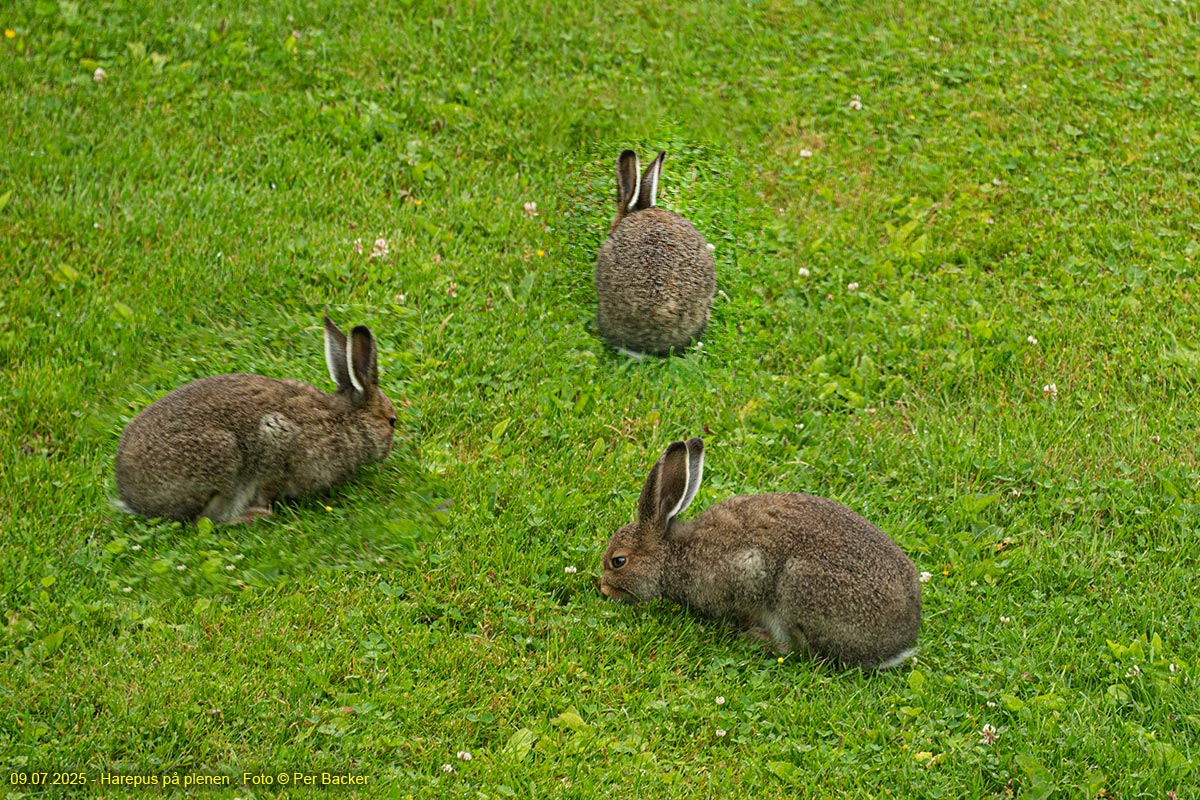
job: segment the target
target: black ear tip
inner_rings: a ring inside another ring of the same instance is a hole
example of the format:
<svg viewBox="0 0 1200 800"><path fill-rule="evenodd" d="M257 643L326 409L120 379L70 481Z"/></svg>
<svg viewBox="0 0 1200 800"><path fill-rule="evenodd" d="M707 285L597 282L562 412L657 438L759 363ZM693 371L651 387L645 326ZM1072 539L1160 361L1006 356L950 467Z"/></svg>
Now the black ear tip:
<svg viewBox="0 0 1200 800"><path fill-rule="evenodd" d="M687 446L691 449L703 450L703 440L699 437L693 437L687 441Z"/></svg>
<svg viewBox="0 0 1200 800"><path fill-rule="evenodd" d="M374 337L369 327L363 325L359 325L352 328L351 335L355 337L365 337L373 341Z"/></svg>

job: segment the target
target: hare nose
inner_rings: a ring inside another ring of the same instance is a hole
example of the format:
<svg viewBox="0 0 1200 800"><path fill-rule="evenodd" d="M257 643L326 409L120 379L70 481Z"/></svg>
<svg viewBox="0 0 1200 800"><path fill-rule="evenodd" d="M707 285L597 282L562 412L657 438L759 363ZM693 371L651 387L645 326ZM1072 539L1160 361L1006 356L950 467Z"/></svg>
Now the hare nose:
<svg viewBox="0 0 1200 800"><path fill-rule="evenodd" d="M611 598L615 597L615 591L608 585L602 582L600 588L602 594L606 597Z"/></svg>

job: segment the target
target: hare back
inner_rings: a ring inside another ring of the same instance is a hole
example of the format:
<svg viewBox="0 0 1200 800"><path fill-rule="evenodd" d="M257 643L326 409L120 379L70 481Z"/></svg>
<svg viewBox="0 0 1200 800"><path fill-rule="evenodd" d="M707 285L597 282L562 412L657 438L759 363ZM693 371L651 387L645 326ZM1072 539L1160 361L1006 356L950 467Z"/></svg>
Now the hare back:
<svg viewBox="0 0 1200 800"><path fill-rule="evenodd" d="M311 385L293 380L283 380L248 374L227 374L200 379L173 390L144 409L126 428L125 437L219 430L228 432L241 439L249 439L258 429L265 413L278 412L299 419L324 411L329 397Z"/></svg>
<svg viewBox="0 0 1200 800"><path fill-rule="evenodd" d="M715 547L740 551L745 543L754 542L781 555L799 552L816 554L832 563L874 561L898 561L907 565L908 558L886 533L846 506L825 498L794 492L738 496L713 505L693 521L689 531L694 547ZM720 532L716 535L704 535L709 530Z"/></svg>
<svg viewBox="0 0 1200 800"><path fill-rule="evenodd" d="M637 212L623 219L601 247L596 262L595 277L598 300L598 322L604 337L617 346L657 354L685 348L704 330L716 286L714 260L703 238L688 221L668 211L653 208Z"/></svg>
<svg viewBox="0 0 1200 800"><path fill-rule="evenodd" d="M688 603L715 615L737 614L750 625L770 630L782 651L791 644L824 656L868 668L880 665L914 645L920 621L920 594L916 571L908 557L885 533L848 508L827 499L796 493L736 497L710 508L686 530L688 563L685 573L692 576Z"/></svg>
<svg viewBox="0 0 1200 800"><path fill-rule="evenodd" d="M305 428L333 428L329 397L307 383L234 373L202 379L174 390L150 405L127 425L119 444L115 463L118 492L127 507L145 516L187 520L203 515L222 521L238 515L250 504L268 502L275 496L298 493L323 480L306 481L303 487L295 487L296 451L302 449Z"/></svg>

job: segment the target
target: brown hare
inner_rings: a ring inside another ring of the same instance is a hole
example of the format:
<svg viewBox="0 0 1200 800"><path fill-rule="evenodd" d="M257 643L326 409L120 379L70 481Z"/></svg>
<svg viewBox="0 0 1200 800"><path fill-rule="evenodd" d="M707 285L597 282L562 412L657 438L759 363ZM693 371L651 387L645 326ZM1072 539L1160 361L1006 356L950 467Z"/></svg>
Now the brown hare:
<svg viewBox="0 0 1200 800"><path fill-rule="evenodd" d="M367 326L354 327L348 338L325 316L324 325L326 363L338 391L329 395L306 383L247 374L227 374L200 379L173 390L147 407L126 426L117 449L115 469L121 508L143 516L187 521L206 516L215 522L248 521L271 514L272 500L321 491L347 479L361 466L383 460L391 450L396 416L392 404L379 388L375 339Z"/></svg>
<svg viewBox="0 0 1200 800"><path fill-rule="evenodd" d="M671 444L651 470L639 497L636 521L617 530L604 554L601 591L608 597L633 603L663 597L685 605L706 616L733 620L772 642L781 654L794 648L867 670L898 666L913 654L921 616L920 587L916 570L907 556L886 534L843 505L807 494L785 493L734 497L711 507L688 524L678 519L697 493L703 473L703 442L697 438Z"/></svg>
<svg viewBox="0 0 1200 800"><path fill-rule="evenodd" d="M631 356L664 355L685 350L701 334L707 324L716 286L714 258L703 236L683 217L655 206L657 188L665 152L660 152L638 181L639 159L631 149L621 152L617 165L617 207L607 240L600 247L594 271L598 301L597 321L602 335L612 346Z"/></svg>

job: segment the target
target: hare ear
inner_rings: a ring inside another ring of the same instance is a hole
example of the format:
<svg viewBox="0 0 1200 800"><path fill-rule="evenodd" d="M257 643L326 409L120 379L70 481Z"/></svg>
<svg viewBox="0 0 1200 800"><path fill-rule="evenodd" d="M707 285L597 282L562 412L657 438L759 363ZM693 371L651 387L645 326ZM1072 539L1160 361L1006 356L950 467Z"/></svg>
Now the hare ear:
<svg viewBox="0 0 1200 800"><path fill-rule="evenodd" d="M639 197L639 184L638 179L639 161L635 152L631 150L624 150L618 158L617 169L618 191L617 200L618 216L622 216L631 211L635 210Z"/></svg>
<svg viewBox="0 0 1200 800"><path fill-rule="evenodd" d="M353 386L347 363L347 339L328 316L324 316L324 339L326 364L332 381L337 385L339 391L347 390Z"/></svg>
<svg viewBox="0 0 1200 800"><path fill-rule="evenodd" d="M367 390L378 386L378 377L376 347L375 340L369 328L361 325L353 328L350 335L345 357L350 366L349 375L357 400L366 394Z"/></svg>
<svg viewBox="0 0 1200 800"><path fill-rule="evenodd" d="M704 448L702 439L695 437L686 442L688 474L687 479L687 488L676 514L682 513L691 503L697 493L702 481L704 460Z"/></svg>
<svg viewBox="0 0 1200 800"><path fill-rule="evenodd" d="M687 493L689 468L687 448L684 442L675 442L669 446L654 466L644 485L638 504L639 521L651 522L664 531L668 524L685 506L684 499Z"/></svg>
<svg viewBox="0 0 1200 800"><path fill-rule="evenodd" d="M636 208L640 210L654 207L656 203L656 194L663 163L666 153L661 151L642 176L639 191L636 200Z"/></svg>

